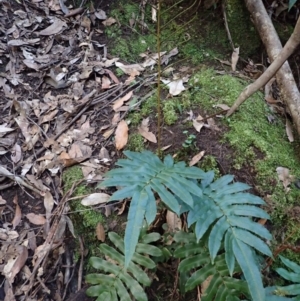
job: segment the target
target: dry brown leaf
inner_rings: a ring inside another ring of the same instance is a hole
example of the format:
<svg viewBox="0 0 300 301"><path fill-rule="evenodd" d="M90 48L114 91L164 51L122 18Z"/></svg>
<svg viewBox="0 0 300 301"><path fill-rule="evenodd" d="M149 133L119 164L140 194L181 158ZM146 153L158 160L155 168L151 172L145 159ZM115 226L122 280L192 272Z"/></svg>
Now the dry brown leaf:
<svg viewBox="0 0 300 301"><path fill-rule="evenodd" d="M50 26L39 32L39 35L51 36L57 34L61 32L64 27L67 27L67 24L63 21L57 18L55 18L54 22Z"/></svg>
<svg viewBox="0 0 300 301"><path fill-rule="evenodd" d="M276 169L278 176L279 180L282 181L284 187L286 191L289 191L289 189L288 187L291 183L293 179L293 175L292 177L289 173L289 169L284 167L277 167Z"/></svg>
<svg viewBox="0 0 300 301"><path fill-rule="evenodd" d="M51 212L54 206L54 200L50 192L48 190L45 194L44 199L44 205L46 212L46 219L49 220L51 216Z"/></svg>
<svg viewBox="0 0 300 301"><path fill-rule="evenodd" d="M117 22L116 21L114 18L110 17L101 23L105 26L109 26Z"/></svg>
<svg viewBox="0 0 300 301"><path fill-rule="evenodd" d="M168 227L169 232L175 232L182 229L182 224L181 220L178 216L178 215L173 212L169 210L168 210L166 215L166 219Z"/></svg>
<svg viewBox="0 0 300 301"><path fill-rule="evenodd" d="M115 138L116 146L117 150L119 150L123 149L126 145L128 141L128 126L126 122L127 121L121 120L123 121L120 121L117 127L115 134Z"/></svg>
<svg viewBox="0 0 300 301"><path fill-rule="evenodd" d="M114 128L110 129L109 129L105 131L102 135L105 139L108 139L114 132Z"/></svg>
<svg viewBox="0 0 300 301"><path fill-rule="evenodd" d="M145 119L144 118L141 124L138 129L139 132L144 138L153 143L157 143L157 140L155 135L151 132L149 132L149 117Z"/></svg>
<svg viewBox="0 0 300 301"><path fill-rule="evenodd" d="M15 252L17 256L15 258L11 257L6 264L3 269L3 273L10 283L13 283L14 281L15 276L17 275L24 265L28 257L28 251L26 247L22 245L19 245L15 247Z"/></svg>
<svg viewBox="0 0 300 301"><path fill-rule="evenodd" d="M196 164L201 160L205 153L205 151L201 151L201 152L194 156L191 161L190 160L189 166L192 166Z"/></svg>
<svg viewBox="0 0 300 301"><path fill-rule="evenodd" d="M213 107L218 107L222 109L223 110L229 110L230 108L228 105L224 104L218 104Z"/></svg>
<svg viewBox="0 0 300 301"><path fill-rule="evenodd" d="M204 123L203 122L199 122L195 120L193 120L193 125L197 132L200 132L202 128L204 125Z"/></svg>
<svg viewBox="0 0 300 301"><path fill-rule="evenodd" d="M293 131L292 126L289 120L287 118L286 120L286 133L288 137L289 142L293 142L294 140Z"/></svg>
<svg viewBox="0 0 300 301"><path fill-rule="evenodd" d="M101 241L102 242L106 241L105 240L105 231L103 226L102 223L98 223L96 227L96 233L97 239Z"/></svg>
<svg viewBox="0 0 300 301"><path fill-rule="evenodd" d="M105 193L93 193L86 197L81 200L81 204L84 206L91 206L99 204L106 203L109 201L110 197L111 196Z"/></svg>
<svg viewBox="0 0 300 301"><path fill-rule="evenodd" d="M12 223L13 227L11 228L15 229L19 224L21 220L22 216L21 209L18 204L18 196L16 195L13 200L13 202L16 206L14 218L13 217Z"/></svg>
<svg viewBox="0 0 300 301"><path fill-rule="evenodd" d="M232 54L231 61L231 63L232 71L236 71L236 65L238 61L239 57L239 47L237 48L235 48Z"/></svg>
<svg viewBox="0 0 300 301"><path fill-rule="evenodd" d="M46 222L46 220L44 216L32 213L28 213L26 216L29 221L33 224L38 225L44 225Z"/></svg>
<svg viewBox="0 0 300 301"><path fill-rule="evenodd" d="M124 102L128 101L132 96L133 95L133 91L129 91L131 92L127 93L124 97L120 98L114 102L113 109L115 111L119 108L124 104Z"/></svg>
<svg viewBox="0 0 300 301"><path fill-rule="evenodd" d="M12 149L11 160L15 163L17 163L21 160L22 156L22 151L21 147L17 142Z"/></svg>

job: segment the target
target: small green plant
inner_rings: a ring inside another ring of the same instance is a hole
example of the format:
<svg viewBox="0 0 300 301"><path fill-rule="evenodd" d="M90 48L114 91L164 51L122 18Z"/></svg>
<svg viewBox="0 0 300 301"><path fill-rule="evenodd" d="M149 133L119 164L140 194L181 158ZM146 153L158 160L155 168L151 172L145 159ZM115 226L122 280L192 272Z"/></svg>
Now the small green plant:
<svg viewBox="0 0 300 301"><path fill-rule="evenodd" d="M196 148L196 136L192 134L188 134L190 133L186 130L182 132L184 133L183 134L187 135L186 136L186 138L183 144L182 143L183 148L188 149L192 149Z"/></svg>
<svg viewBox="0 0 300 301"><path fill-rule="evenodd" d="M234 177L230 175L225 175L214 181L214 171L205 172L198 167L187 167L184 162L175 163L171 155L167 155L162 162L158 156L149 151L144 151L140 153L125 151L126 159L119 159L116 164L121 167L108 172L100 187L121 186L111 197L111 202L127 198L131 198L127 224L125 232L124 243L118 238L114 240L115 234L110 234L110 238L124 256L114 249L103 244L99 247L103 253L111 258L116 264L99 258L91 257L91 263L94 268L104 270L109 276L102 274L96 274L87 277L88 283L97 284L87 292L92 296L97 296L99 301L108 298L113 301L118 300L117 295L125 294L124 300L131 300L125 293L127 287L136 300L148 300L140 289L139 281L142 285L149 285L148 279L145 283L139 278L138 273L144 274L142 270L134 270L137 262L140 266L142 261L137 261L137 255L141 249L139 239L143 238L145 219L148 226L154 221L157 211L156 199L154 193L158 194L163 204L170 210L179 215L186 213L189 233L177 232L173 238L177 246L173 255L181 260L178 268L180 275L180 285L185 293L211 278L205 294L201 296L203 301L238 301L247 298L253 301L276 301L299 300L299 296L291 299L285 296L294 296L300 294L300 266L284 258L280 258L283 262L292 272L282 269L277 269L278 274L287 280L297 284L281 287L270 287L264 288L258 258L262 254L272 258L272 254L266 242L271 240L271 234L265 227L252 219L269 219L268 215L260 206L266 204L261 198L246 192L251 187L242 183L232 183ZM165 254L161 252L149 253L150 247L146 246L143 252L161 259L170 257L170 251ZM143 239L144 243L152 242L152 239ZM138 287L139 293L135 295L134 287ZM134 283L131 277L135 277ZM156 234L151 233L148 237Z"/></svg>

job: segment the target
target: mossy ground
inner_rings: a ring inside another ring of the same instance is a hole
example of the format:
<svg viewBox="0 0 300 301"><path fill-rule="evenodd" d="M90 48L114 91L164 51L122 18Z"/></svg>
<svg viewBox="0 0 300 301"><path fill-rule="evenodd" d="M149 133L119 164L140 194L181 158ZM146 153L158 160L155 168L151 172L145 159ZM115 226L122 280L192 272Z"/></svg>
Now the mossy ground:
<svg viewBox="0 0 300 301"><path fill-rule="evenodd" d="M300 177L299 142L289 143L285 131L284 120L273 112L265 103L262 93L257 93L246 101L232 117L220 119L220 125L223 130L223 138L218 142L229 144L233 151L228 159L231 163L231 169L232 173L247 169L255 175L254 188L267 202L266 210L270 213L272 221L272 230L275 240L274 247L282 242L285 237L289 237L288 243L292 244L300 240L300 229L299 221L295 218L290 218L289 212L300 203L300 191L292 184L289 193L285 191L276 174L276 168L280 166L287 167L295 178ZM228 58L232 51L223 22L222 14L213 8L199 12L198 16L188 10L184 13L192 15L187 24L174 18L176 9L172 10L172 15L167 13L162 15L162 24L169 24L161 29L161 50L166 51L178 47L179 53L177 58L183 60L180 64L189 64L193 66L205 66L197 72L190 79L185 92L178 96L170 99L162 100L162 109L164 117L164 125L178 127L187 128L187 123L182 126L182 116L189 110L199 110L205 115L213 114L219 111L214 105L221 104L232 105L242 90L248 83L236 77L229 75L219 75L209 66L217 65L213 57ZM122 26L116 25L106 28L105 33L111 41L109 47L111 54L125 60L129 63L135 63L141 61L139 54L148 50L156 52L157 42L155 25L151 20L150 6L146 7L145 20L149 27L142 32L138 26L132 31L129 27L129 18L140 13L138 3L119 1L110 12L110 16L115 17ZM227 4L228 22L234 44L241 47L240 52L244 58L254 54L260 46L260 41L252 25L245 7L239 0L228 0ZM141 120L149 116L156 118L156 96L152 96L141 105L138 111L131 112L128 117L131 123L129 141L126 148L135 151L139 151L147 147L141 135L137 133L136 126L140 124ZM221 174L214 156L206 154L198 166L206 170L214 169L217 178ZM288 251L285 255L296 262L300 263L300 256ZM84 194L88 191L78 189L75 194ZM270 123L267 118L271 114L275 122ZM97 222L98 217L92 217L87 220ZM172 153L178 153L183 149L173 149Z"/></svg>

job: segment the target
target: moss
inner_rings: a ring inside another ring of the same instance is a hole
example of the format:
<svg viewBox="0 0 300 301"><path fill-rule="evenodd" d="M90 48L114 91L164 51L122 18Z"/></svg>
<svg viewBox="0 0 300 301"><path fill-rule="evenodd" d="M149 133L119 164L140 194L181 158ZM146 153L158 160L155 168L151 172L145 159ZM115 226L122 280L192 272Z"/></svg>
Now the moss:
<svg viewBox="0 0 300 301"><path fill-rule="evenodd" d="M245 6L245 2L238 0L227 0L226 3L228 26L234 43L236 47L239 46L240 48L240 54L245 57L253 55L258 48L261 44L259 36L256 30L251 21L249 12Z"/></svg>
<svg viewBox="0 0 300 301"><path fill-rule="evenodd" d="M132 151L139 152L143 150L144 150L144 139L141 135L137 133L132 133L134 134L130 134L129 137L128 142L126 147L127 149Z"/></svg>
<svg viewBox="0 0 300 301"><path fill-rule="evenodd" d="M228 127L228 131L224 134L223 141L228 143L232 146L234 151L233 166L238 169L245 166L251 171L256 173L256 189L269 198L271 204L269 208L274 229L274 233L278 233L275 238L279 243L283 234L287 235L292 234L290 241L297 242L300 238L299 222L290 218L288 211L291 206L299 204L300 200L300 191L292 184L289 192L285 191L281 182L279 182L276 171L276 167L283 166L289 169L291 174L297 177L300 177L299 146L299 142L289 143L285 131L285 126L282 120L278 116L274 115L265 103L261 93L257 93L247 100L240 106L239 111L223 121L224 126ZM202 109L209 113L213 113L218 110L213 105L220 104L226 104L231 106L247 83L229 75L219 76L211 69L204 69L194 75L190 82L191 87L189 93L192 105L201 105ZM299 255L294 254L291 259L292 251L286 252L291 260L295 260L300 263ZM267 115L271 115L275 118L275 122L271 124L268 120Z"/></svg>
<svg viewBox="0 0 300 301"><path fill-rule="evenodd" d="M94 210L85 206L81 205L81 200L71 200L69 203L71 208L70 213L70 217L74 225L75 233L83 237L84 237L86 245L88 245L90 254L97 255L99 242L96 238L95 230L98 223L103 223L104 219L101 213L97 212ZM68 191L72 187L73 183L76 183L84 178L81 168L78 166L73 166L64 171L63 176L63 186L64 192ZM78 185L77 185L71 197L81 196L89 194L93 191L89 186L83 183Z"/></svg>
<svg viewBox="0 0 300 301"><path fill-rule="evenodd" d="M176 102L175 104L172 100L168 100L164 102L163 103L163 112L164 120L167 125L171 125L175 123L178 119L178 115L176 111Z"/></svg>
<svg viewBox="0 0 300 301"><path fill-rule="evenodd" d="M208 171L213 170L215 174L215 180L221 176L221 175L220 171L218 167L218 163L215 157L211 155L205 155L198 164L198 167L204 170L204 171Z"/></svg>

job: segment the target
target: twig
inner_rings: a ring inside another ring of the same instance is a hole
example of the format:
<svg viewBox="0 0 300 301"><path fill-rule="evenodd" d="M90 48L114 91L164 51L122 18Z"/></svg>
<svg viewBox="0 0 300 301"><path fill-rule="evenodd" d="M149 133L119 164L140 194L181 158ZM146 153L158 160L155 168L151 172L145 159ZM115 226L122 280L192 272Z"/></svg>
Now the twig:
<svg viewBox="0 0 300 301"><path fill-rule="evenodd" d="M79 238L80 247L80 251L81 255L80 264L78 272L78 286L77 290L78 292L81 288L82 281L83 269L84 253L84 247L82 238L79 235L78 240Z"/></svg>
<svg viewBox="0 0 300 301"><path fill-rule="evenodd" d="M235 48L233 43L231 35L228 24L227 18L225 5L225 1L222 1L222 9L224 21L225 27L228 37L230 43L233 51L234 51Z"/></svg>

